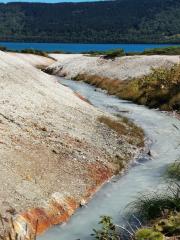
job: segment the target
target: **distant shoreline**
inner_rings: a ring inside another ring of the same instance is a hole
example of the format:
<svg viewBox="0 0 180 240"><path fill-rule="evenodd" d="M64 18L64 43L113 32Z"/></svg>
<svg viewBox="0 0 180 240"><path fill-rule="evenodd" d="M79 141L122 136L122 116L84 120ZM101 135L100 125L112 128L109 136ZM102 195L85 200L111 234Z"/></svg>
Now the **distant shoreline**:
<svg viewBox="0 0 180 240"><path fill-rule="evenodd" d="M113 49L120 48L124 49L125 52L142 52L147 49L157 48L169 46L180 46L180 44L157 44L149 43L151 44L145 43L141 43L143 44L137 43L122 43L116 44L106 43L93 43L47 43L23 42L4 42L0 41L0 47L5 47L9 50L17 51L19 50L28 49L32 49L50 52L56 51L60 51L76 53L80 53L90 51L104 51Z"/></svg>

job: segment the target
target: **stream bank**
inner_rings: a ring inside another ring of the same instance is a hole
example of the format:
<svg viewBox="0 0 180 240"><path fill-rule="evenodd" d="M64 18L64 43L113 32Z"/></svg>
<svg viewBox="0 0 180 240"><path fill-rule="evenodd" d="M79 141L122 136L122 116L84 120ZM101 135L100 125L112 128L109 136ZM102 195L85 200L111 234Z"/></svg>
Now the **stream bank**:
<svg viewBox="0 0 180 240"><path fill-rule="evenodd" d="M143 128L147 136L151 141L151 145L150 149L151 153L151 160L148 161L144 156L139 158L137 162L127 172L124 176L117 178L114 182L114 179L104 186L85 207L77 211L67 224L63 224L62 226L57 226L51 229L39 238L41 240L46 240L50 239L57 240L77 240L75 239L87 240L91 239L90 234L92 233L92 229L96 227L101 215L110 215L116 223L123 223L124 211L128 203L132 202L139 192L149 191L155 189L164 185L162 174L167 165L175 161L180 155L180 121L176 118L165 114L156 110L147 109L146 107L137 105L130 102L118 99L116 97L107 95L104 91L95 88L85 83L59 78L59 82L69 87L89 101L95 106L102 110L116 115L121 114L133 120L137 124Z"/></svg>

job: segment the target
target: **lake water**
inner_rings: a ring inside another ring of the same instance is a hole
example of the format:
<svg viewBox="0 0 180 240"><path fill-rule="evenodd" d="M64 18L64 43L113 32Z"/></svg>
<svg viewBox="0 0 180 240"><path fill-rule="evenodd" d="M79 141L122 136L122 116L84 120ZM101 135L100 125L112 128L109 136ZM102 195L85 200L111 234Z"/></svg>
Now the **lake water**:
<svg viewBox="0 0 180 240"><path fill-rule="evenodd" d="M36 49L44 51L50 51L61 50L63 51L77 53L89 51L94 50L92 51L103 50L107 50L111 49L122 48L127 52L134 52L138 51L140 52L145 50L146 49L163 47L168 46L178 46L178 44L175 45L171 44L80 44L72 43L74 44L68 43L23 43L17 42L19 43L9 42L0 42L0 46L4 46L11 50L20 50L29 48L34 49Z"/></svg>

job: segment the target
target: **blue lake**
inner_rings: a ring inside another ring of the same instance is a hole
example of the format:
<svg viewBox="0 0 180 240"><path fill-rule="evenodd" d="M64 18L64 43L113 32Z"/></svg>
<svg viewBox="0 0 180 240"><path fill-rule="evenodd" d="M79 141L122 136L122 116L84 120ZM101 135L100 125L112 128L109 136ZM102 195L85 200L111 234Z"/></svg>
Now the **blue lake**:
<svg viewBox="0 0 180 240"><path fill-rule="evenodd" d="M78 53L83 52L94 50L106 50L118 48L123 48L126 52L130 52L143 51L146 49L163 47L168 46L177 46L178 44L175 45L171 44L80 44L72 43L74 44L68 43L24 43L4 42L0 42L0 46L4 46L11 50L20 50L29 48L34 49L36 49L44 51L49 51L62 50L62 51Z"/></svg>

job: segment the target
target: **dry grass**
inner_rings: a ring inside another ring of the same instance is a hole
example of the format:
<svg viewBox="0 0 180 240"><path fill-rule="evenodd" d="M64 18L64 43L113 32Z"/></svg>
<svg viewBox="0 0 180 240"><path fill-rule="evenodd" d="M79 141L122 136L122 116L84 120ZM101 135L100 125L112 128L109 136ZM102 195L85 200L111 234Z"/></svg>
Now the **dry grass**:
<svg viewBox="0 0 180 240"><path fill-rule="evenodd" d="M99 122L104 124L117 133L119 134L117 135L125 135L127 138L127 140L130 144L135 145L138 147L144 147L144 133L142 129L126 118L125 117L121 117L119 120L115 120L105 116L102 116L98 118L98 120Z"/></svg>
<svg viewBox="0 0 180 240"><path fill-rule="evenodd" d="M135 146L139 148L143 148L144 146L144 134L143 130L127 119L127 118L119 116L119 119L117 120L104 116L102 116L98 118L98 121L114 131L120 136L125 136L126 142L127 142L131 145ZM114 162L115 169L114 173L115 175L120 173L125 167L129 161L131 159L130 158L129 154L123 157L117 154L112 160L113 164Z"/></svg>
<svg viewBox="0 0 180 240"><path fill-rule="evenodd" d="M121 83L119 80L116 80L110 79L106 77L101 77L97 75L80 74L78 74L74 79L74 80L79 81L83 81L87 83L95 86L108 91L109 94L114 94L116 95L118 89Z"/></svg>
<svg viewBox="0 0 180 240"><path fill-rule="evenodd" d="M102 77L95 75L80 74L75 77L74 80L81 81L88 83L101 88L107 90L109 94L113 94L120 98L132 101L141 104L146 105L152 108L159 108L167 111L171 110L175 110L180 111L180 65L175 65L170 69L162 69L164 68L153 69L149 75L137 78L131 80L121 81L116 79L114 80L106 77Z"/></svg>
<svg viewBox="0 0 180 240"><path fill-rule="evenodd" d="M0 214L1 231L3 233L0 235L0 239L3 240L36 240L37 238L37 232L38 220L37 223L36 228L34 233L30 234L27 233L28 231L28 229L26 229L26 233L25 236L23 237L19 235L15 229L14 223L12 218L11 218L8 220L5 218Z"/></svg>

